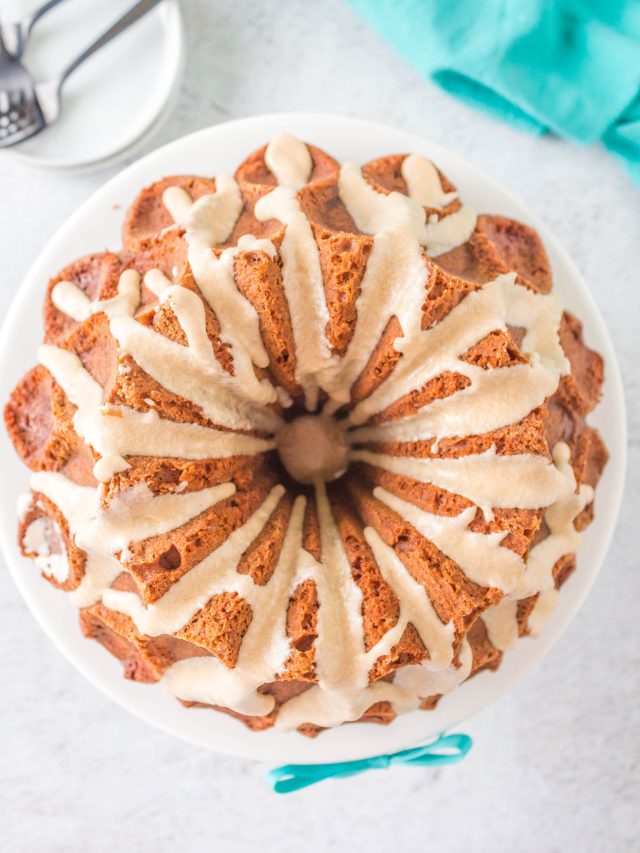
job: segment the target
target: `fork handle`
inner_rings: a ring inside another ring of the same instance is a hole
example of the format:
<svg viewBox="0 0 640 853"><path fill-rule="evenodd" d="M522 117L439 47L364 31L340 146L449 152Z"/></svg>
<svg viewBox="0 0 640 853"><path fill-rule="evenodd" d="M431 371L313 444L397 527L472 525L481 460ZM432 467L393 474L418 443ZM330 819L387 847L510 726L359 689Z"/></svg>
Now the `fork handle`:
<svg viewBox="0 0 640 853"><path fill-rule="evenodd" d="M61 2L63 0L49 0L38 8L28 17L24 23L28 35L35 24L39 20L47 13Z"/></svg>
<svg viewBox="0 0 640 853"><path fill-rule="evenodd" d="M162 0L140 0L121 17L117 20L90 45L79 54L60 74L56 81L59 90L69 76L86 60L101 48L119 35L141 18Z"/></svg>
<svg viewBox="0 0 640 853"><path fill-rule="evenodd" d="M52 9L60 4L63 0L47 0L28 16L17 22L0 25L0 46L0 54L8 55L20 60L28 40L35 24Z"/></svg>

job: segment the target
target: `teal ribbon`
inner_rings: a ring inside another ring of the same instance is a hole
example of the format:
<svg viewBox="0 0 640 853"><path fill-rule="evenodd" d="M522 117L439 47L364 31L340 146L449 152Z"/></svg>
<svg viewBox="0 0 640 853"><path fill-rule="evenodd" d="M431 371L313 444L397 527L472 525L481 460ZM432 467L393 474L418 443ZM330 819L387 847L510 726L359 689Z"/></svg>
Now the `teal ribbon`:
<svg viewBox="0 0 640 853"><path fill-rule="evenodd" d="M441 735L432 743L391 754L385 754L361 760L321 764L290 764L273 769L266 774L267 781L275 792L281 794L291 793L330 778L339 778L351 776L373 769L384 769L397 765L404 765L421 767L450 765L461 762L474 744L470 736L460 733Z"/></svg>

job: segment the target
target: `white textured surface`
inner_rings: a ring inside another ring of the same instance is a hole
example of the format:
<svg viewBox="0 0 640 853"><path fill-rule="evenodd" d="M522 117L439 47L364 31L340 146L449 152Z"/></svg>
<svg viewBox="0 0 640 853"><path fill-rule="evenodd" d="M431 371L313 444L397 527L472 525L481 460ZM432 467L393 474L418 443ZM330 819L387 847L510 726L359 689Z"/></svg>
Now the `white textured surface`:
<svg viewBox="0 0 640 853"><path fill-rule="evenodd" d="M583 610L540 669L524 680L509 696L464 727L477 742L464 764L435 771L403 768L371 773L349 781L333 781L282 799L267 791L261 766L198 751L149 728L110 703L83 680L44 637L6 575L0 576L1 658L0 832L4 849L14 851L114 851L249 851L256 845L267 851L369 850L508 851L638 851L640 828L640 751L638 598L640 594L635 520L640 499L640 336L640 195L618 163L598 148L581 150L556 140L527 137L465 108L422 81L338 0L316 4L188 0L185 5L189 43L189 65L180 104L152 146L212 123L256 112L307 109L360 115L416 131L461 153L510 187L551 225L590 283L616 344L626 385L631 441L626 501L616 539L602 573ZM81 201L116 170L80 175L47 174L14 166L0 156L0 309L3 313L38 249Z"/></svg>

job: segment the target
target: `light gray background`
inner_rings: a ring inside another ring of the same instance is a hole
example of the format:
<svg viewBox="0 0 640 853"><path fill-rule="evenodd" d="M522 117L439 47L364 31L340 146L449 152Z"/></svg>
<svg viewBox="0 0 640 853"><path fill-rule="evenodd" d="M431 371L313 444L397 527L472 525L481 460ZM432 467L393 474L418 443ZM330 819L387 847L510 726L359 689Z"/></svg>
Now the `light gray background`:
<svg viewBox="0 0 640 853"><path fill-rule="evenodd" d="M623 372L629 410L631 448L625 506L606 565L584 608L544 664L507 697L463 727L475 737L476 747L461 766L433 771L403 768L371 773L350 781L332 781L289 797L273 796L263 781L264 767L200 751L155 731L120 710L82 679L51 645L29 614L6 572L0 574L1 651L0 842L6 851L89 853L96 851L250 851L391 850L480 851L640 851L640 747L638 606L640 583L638 557L640 358L640 190L632 185L621 165L599 148L582 150L554 139L534 139L463 107L420 79L341 2L268 2L185 0L189 63L180 101L172 117L144 151L204 126L253 113L305 109L361 116L411 130L452 148L504 183L548 223L576 261L592 289L611 332ZM79 175L44 173L17 166L0 155L0 311L4 314L19 283L43 244L78 205L120 167Z"/></svg>

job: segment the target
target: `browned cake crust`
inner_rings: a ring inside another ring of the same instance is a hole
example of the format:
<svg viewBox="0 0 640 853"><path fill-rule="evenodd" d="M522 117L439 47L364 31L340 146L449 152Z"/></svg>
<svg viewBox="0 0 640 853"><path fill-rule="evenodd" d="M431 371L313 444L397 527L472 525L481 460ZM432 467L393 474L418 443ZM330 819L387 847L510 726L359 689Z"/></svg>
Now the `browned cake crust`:
<svg viewBox="0 0 640 853"><path fill-rule="evenodd" d="M105 506L123 491L143 482L155 496L183 489L186 493L232 481L235 493L174 530L129 545L113 588L133 592L147 605L157 601L252 515L278 481L287 487L265 527L243 555L237 571L251 576L256 586L268 584L277 563L296 493L307 496L303 546L318 562L323 556L313 491L291 480L272 451L256 457L196 459L129 456L129 466L106 483L102 499ZM491 642L481 614L504 597L500 589L477 586L455 563L372 493L376 485L436 515L453 516L473 505L463 496L359 461L328 489L332 515L354 580L361 594L365 648L369 649L398 622L400 605L382 574L362 531L369 524L393 550L414 580L424 588L442 622L454 622L456 654L466 637L473 653L472 673L498 668L503 654ZM174 175L143 189L125 217L122 251L90 255L72 263L50 280L44 306L45 340L75 354L103 389L105 402L145 412L152 410L170 421L214 426L204 412L189 400L167 390L127 355L120 355L103 312L78 323L56 307L51 294L59 281L72 281L93 301L114 297L122 271L157 269L195 294L202 296L189 268L183 230L173 222L161 200L167 186L184 187L194 200L216 190L214 178ZM584 343L580 321L565 312L559 338L572 369L552 396L518 423L484 434L414 442L377 442L367 448L399 457L456 458L494 448L500 456L527 453L548 457L559 440L568 443L577 484L596 486L608 456L598 432L584 420L598 401L603 380L603 359ZM144 682L157 682L172 663L189 657L214 656L233 669L253 613L250 605L233 592L214 596L174 635L148 636L139 633L129 617L98 603L80 609L81 630L122 661L125 677ZM482 215L467 243L434 258L423 254L427 279L421 327L428 330L475 290L501 273L515 270L520 284L541 294L551 290L551 274L544 247L533 229L500 216ZM359 230L338 196L338 163L325 153L310 146L314 170L298 197L317 244L329 319L326 332L331 351L340 358L347 352L357 321L357 302L374 239ZM18 383L4 409L5 424L18 454L32 471L58 471L79 485L97 485L91 470L96 456L79 437L72 422L76 408L47 369L37 365ZM270 365L261 371L294 398L286 419L302 412L302 390L296 379L296 353L280 261L257 249L237 255L234 268L237 287L256 310ZM260 691L275 697L275 709L266 716L245 716L221 707L256 731L272 726L282 703L317 683L316 658L318 591L314 580L300 582L289 600L285 626L292 650L283 671ZM285 229L277 220L259 221L254 210L257 201L276 186L276 179L265 163L263 148L248 157L235 173L245 206L227 243L215 247L216 255L249 232L280 247ZM32 556L24 535L36 518L45 519L52 552L66 550L71 570L63 583L47 577L65 590L76 590L84 575L85 553L75 543L61 509L37 493L18 527L24 556ZM541 509L496 509L489 521L478 507L470 529L480 532L506 532L502 545L523 557L549 534ZM397 317L391 317L366 367L353 384L348 409L371 394L393 371L400 358L393 341L403 333ZM494 331L464 353L463 360L484 369L527 363L520 328ZM430 402L446 398L470 384L465 375L447 371L394 403L368 421L369 427L399 419ZM428 651L411 623L390 653L376 660L369 673L370 682L392 678L399 668L429 660ZM185 346L186 336L169 307L144 286L137 320L166 338ZM405 155L393 155L365 164L362 174L378 193L408 192L400 168ZM235 367L215 313L203 300L208 335L217 361L231 375ZM396 716L390 702L377 702L360 719L385 724ZM575 557L567 554L554 567L555 586L560 587L575 568ZM518 602L518 632L525 636L535 596ZM588 504L575 523L580 530L592 521L594 505ZM439 696L424 696L421 708L434 708ZM461 208L457 197L443 211L451 215ZM299 729L313 737L321 728L310 724ZM439 173L444 192L456 189Z"/></svg>

